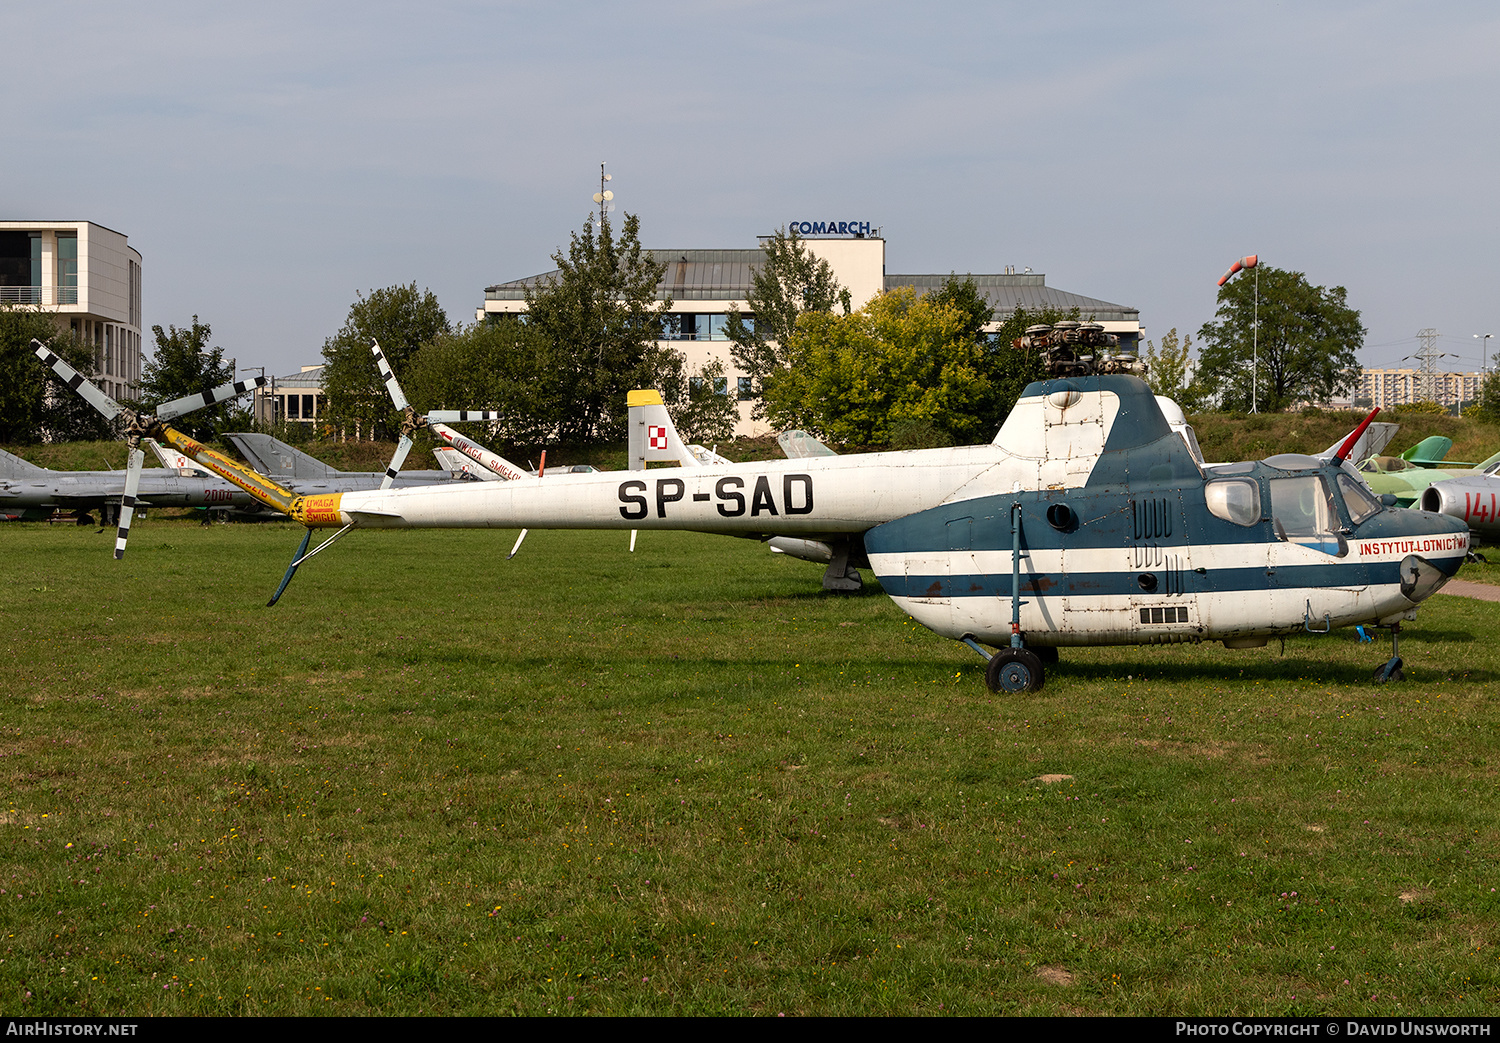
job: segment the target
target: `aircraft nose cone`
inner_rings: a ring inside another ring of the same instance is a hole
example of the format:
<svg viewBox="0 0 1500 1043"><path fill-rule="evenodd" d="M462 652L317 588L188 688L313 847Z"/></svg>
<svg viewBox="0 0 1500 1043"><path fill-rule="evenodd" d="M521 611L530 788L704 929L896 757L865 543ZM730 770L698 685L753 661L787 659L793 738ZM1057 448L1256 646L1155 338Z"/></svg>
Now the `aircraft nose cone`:
<svg viewBox="0 0 1500 1043"><path fill-rule="evenodd" d="M1437 566L1415 554L1406 556L1402 561L1400 587L1402 595L1414 604L1419 603L1438 591L1449 579Z"/></svg>

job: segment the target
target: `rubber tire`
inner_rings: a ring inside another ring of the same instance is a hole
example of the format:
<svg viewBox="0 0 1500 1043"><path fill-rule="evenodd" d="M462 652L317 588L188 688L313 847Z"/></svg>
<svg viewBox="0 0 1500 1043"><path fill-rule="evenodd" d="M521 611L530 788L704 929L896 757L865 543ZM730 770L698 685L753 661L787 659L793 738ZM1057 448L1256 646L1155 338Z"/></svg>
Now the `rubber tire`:
<svg viewBox="0 0 1500 1043"><path fill-rule="evenodd" d="M998 693L1004 692L1008 693L1035 692L1041 690L1045 681L1043 664L1035 653L1025 648L1007 648L999 651L990 659L986 671L986 684L990 691Z"/></svg>
<svg viewBox="0 0 1500 1043"><path fill-rule="evenodd" d="M1375 683L1385 683L1389 681L1405 681L1405 676L1402 662L1398 659L1393 669L1391 668L1388 676L1387 671L1391 664L1383 664L1375 669L1372 678Z"/></svg>

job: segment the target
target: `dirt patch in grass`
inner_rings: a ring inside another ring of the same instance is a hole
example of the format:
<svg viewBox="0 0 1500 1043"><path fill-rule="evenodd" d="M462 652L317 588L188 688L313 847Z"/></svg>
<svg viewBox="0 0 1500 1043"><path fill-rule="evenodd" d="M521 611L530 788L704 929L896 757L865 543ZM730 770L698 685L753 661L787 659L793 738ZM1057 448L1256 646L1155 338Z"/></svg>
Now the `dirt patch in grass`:
<svg viewBox="0 0 1500 1043"><path fill-rule="evenodd" d="M1063 968L1054 966L1045 966L1038 969L1037 976L1049 984L1060 986L1072 986L1075 981L1075 976Z"/></svg>

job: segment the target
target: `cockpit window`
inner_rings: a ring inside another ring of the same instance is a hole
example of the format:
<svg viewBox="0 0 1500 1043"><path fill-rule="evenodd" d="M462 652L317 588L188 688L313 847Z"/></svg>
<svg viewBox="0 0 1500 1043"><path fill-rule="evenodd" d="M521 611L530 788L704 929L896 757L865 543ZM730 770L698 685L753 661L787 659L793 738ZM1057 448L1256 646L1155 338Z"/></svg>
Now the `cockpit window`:
<svg viewBox="0 0 1500 1043"><path fill-rule="evenodd" d="M1212 480L1205 485L1205 493L1207 506L1211 513L1217 517L1241 526L1251 526L1261 519L1260 493L1258 483L1246 479Z"/></svg>
<svg viewBox="0 0 1500 1043"><path fill-rule="evenodd" d="M1342 473L1337 476L1337 484L1353 524L1357 526L1383 509L1381 504L1362 483L1350 476Z"/></svg>
<svg viewBox="0 0 1500 1043"><path fill-rule="evenodd" d="M1337 556L1347 554L1347 543L1340 534L1341 524L1328 485L1320 475L1301 476L1271 479L1269 483L1271 494L1273 523L1277 536L1290 542Z"/></svg>
<svg viewBox="0 0 1500 1043"><path fill-rule="evenodd" d="M1315 536L1333 531L1336 526L1337 516L1325 483L1319 475L1271 479L1270 484L1273 516L1278 526L1278 531L1295 541L1298 537Z"/></svg>

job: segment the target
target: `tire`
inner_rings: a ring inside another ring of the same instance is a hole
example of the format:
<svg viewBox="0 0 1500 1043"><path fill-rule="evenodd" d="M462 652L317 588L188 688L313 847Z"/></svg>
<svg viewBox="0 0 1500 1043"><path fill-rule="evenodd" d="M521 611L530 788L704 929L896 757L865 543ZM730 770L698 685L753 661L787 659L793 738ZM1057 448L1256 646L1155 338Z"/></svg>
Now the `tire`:
<svg viewBox="0 0 1500 1043"><path fill-rule="evenodd" d="M998 693L1005 692L1009 693L1034 692L1041 690L1044 683L1044 669L1041 661L1035 653L1026 648L1007 648L999 651L991 658L986 670L986 683L990 691Z"/></svg>

